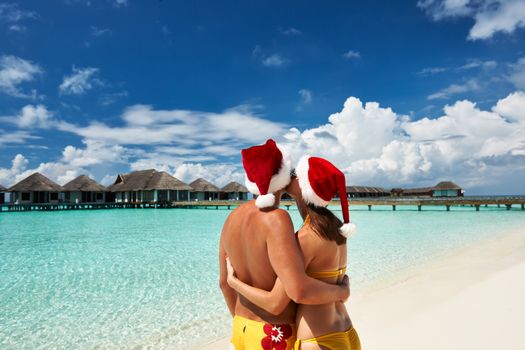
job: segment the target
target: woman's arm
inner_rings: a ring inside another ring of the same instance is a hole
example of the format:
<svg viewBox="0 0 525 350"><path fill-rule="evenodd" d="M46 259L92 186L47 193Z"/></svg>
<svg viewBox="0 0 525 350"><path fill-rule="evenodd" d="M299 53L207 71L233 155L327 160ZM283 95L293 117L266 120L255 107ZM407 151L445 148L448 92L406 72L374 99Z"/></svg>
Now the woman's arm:
<svg viewBox="0 0 525 350"><path fill-rule="evenodd" d="M278 277L271 291L268 291L251 286L243 282L236 277L233 267L228 259L226 259L227 267L227 282L231 288L232 288L251 302L261 308L275 315L282 313L291 300L286 293L282 283Z"/></svg>

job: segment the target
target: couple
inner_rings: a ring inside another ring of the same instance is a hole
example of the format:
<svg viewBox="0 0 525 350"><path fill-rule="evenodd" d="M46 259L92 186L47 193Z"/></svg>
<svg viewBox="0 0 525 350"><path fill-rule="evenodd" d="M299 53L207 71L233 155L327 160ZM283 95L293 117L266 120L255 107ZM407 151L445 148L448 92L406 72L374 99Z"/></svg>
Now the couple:
<svg viewBox="0 0 525 350"><path fill-rule="evenodd" d="M359 338L352 325L344 304L350 294L347 275L345 276L347 256L346 238L356 228L349 220L349 215L344 174L325 159L313 157L303 157L294 172L291 168L291 161L280 146L271 139L263 145L251 147L242 151L242 160L246 175L246 185L251 192L258 195L257 199L240 206L231 213L225 222L221 235L219 252L220 264L220 286L233 319L233 332L230 349L239 350L278 350L297 349L360 350ZM287 191L295 200L305 223L295 235L292 221L288 213L278 208L281 195ZM340 195L344 224L325 206L336 193Z"/></svg>

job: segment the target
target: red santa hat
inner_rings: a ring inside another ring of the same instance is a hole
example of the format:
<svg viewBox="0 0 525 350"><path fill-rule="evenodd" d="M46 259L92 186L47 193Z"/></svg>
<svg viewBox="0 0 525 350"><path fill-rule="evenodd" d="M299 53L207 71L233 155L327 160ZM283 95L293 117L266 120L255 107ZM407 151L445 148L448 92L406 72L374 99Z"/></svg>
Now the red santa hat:
<svg viewBox="0 0 525 350"><path fill-rule="evenodd" d="M340 229L340 233L347 238L356 231L356 225L350 222L348 202L346 190L346 184L345 175L331 163L323 158L303 156L296 168L296 172L304 201L317 206L327 206L332 198L338 193L340 198L342 212L344 223Z"/></svg>
<svg viewBox="0 0 525 350"><path fill-rule="evenodd" d="M256 206L260 208L272 207L275 203L275 197L273 193L282 189L290 183L291 160L284 148L276 144L274 140L268 139L265 144L251 147L247 149L242 149L242 160L246 175L245 184L249 191L258 196L256 200Z"/></svg>

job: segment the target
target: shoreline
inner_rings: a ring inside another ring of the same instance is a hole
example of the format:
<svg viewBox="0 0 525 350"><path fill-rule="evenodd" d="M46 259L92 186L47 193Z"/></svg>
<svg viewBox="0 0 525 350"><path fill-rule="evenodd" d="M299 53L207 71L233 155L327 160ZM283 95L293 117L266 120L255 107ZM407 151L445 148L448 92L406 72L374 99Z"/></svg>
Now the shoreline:
<svg viewBox="0 0 525 350"><path fill-rule="evenodd" d="M353 322L360 336L363 348L368 350L389 348L418 349L483 349L504 348L509 350L525 348L525 340L521 335L521 318L525 311L525 301L521 297L525 292L525 240L525 229L501 233L435 257L418 267L401 270L394 276L371 283L352 295L346 305ZM196 348L201 350L228 349L230 336Z"/></svg>

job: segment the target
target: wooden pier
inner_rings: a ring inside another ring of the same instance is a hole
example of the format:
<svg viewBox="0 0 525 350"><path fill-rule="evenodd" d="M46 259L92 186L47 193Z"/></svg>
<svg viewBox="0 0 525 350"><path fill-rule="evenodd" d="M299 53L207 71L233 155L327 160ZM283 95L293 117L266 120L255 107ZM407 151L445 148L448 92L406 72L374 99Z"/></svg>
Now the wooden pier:
<svg viewBox="0 0 525 350"><path fill-rule="evenodd" d="M481 207L496 206L510 211L513 207L525 210L525 196L469 196L467 197L439 198L437 197L388 197L366 198L353 198L349 199L349 205L354 206L366 206L370 212L374 206L390 206L394 212L398 207L407 206L422 211L424 207L429 207L444 206L448 212L453 207L471 207L478 211ZM246 202L244 201L188 201L184 202L144 203L137 202L129 203L60 203L32 204L0 204L0 212L55 211L80 210L126 209L169 209L173 208L200 209L225 209L230 210ZM288 210L296 204L292 201L281 201L281 205ZM329 204L335 206L340 206L340 201L333 201Z"/></svg>

